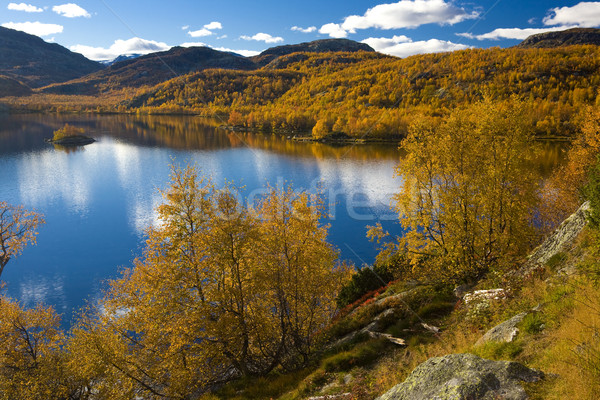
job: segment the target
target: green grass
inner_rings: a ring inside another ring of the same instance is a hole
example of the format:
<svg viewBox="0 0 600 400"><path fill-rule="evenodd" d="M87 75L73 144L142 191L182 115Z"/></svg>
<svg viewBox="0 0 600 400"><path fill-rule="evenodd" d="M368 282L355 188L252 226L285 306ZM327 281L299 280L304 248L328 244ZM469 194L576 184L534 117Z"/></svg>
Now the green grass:
<svg viewBox="0 0 600 400"><path fill-rule="evenodd" d="M385 339L378 339L359 344L350 350L341 352L325 359L321 363L321 368L327 372L333 372L348 371L355 367L368 365L380 357L388 343Z"/></svg>
<svg viewBox="0 0 600 400"><path fill-rule="evenodd" d="M530 334L535 334L539 333L544 330L545 326L545 320L541 314L537 312L533 312L535 313L530 313L525 316L523 320L520 324L520 329L524 332Z"/></svg>
<svg viewBox="0 0 600 400"><path fill-rule="evenodd" d="M506 343L502 342L488 342L480 346L475 347L472 349L472 353L486 359L499 360L512 360L520 354L523 350L523 343L518 340Z"/></svg>

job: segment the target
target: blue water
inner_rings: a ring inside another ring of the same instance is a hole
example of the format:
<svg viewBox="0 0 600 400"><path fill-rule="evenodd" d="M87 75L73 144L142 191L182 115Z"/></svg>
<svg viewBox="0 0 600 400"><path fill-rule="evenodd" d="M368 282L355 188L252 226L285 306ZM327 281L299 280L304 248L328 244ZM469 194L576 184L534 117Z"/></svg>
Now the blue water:
<svg viewBox="0 0 600 400"><path fill-rule="evenodd" d="M218 184L232 180L245 187L241 194L252 199L268 183L279 186L291 183L298 190L321 191L325 197L326 210L330 216L330 240L340 251L340 257L358 266L373 262L377 250L366 238L366 226L380 222L393 233L400 233L395 214L390 208L393 193L397 192L400 182L394 176L394 169L401 156L395 145L374 145L335 147L322 144L293 142L279 137L228 132L217 129L212 122L195 117L178 117L7 115L0 117L0 200L21 205L44 214L46 222L39 230L37 246L28 246L20 257L10 261L0 279L6 282L6 293L29 307L41 302L52 305L62 314L65 326L69 326L73 313L83 306L100 298L109 278L119 277L119 271L132 265L132 260L143 252L146 228L156 223L155 207L162 201L159 191L169 185L170 164L193 163ZM79 149L59 149L42 141L67 122L84 128L97 142Z"/></svg>

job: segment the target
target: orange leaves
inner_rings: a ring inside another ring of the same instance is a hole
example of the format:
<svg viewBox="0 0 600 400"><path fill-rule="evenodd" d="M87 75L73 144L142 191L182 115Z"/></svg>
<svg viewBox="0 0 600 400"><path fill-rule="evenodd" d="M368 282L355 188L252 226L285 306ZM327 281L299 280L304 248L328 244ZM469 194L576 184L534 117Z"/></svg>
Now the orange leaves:
<svg viewBox="0 0 600 400"><path fill-rule="evenodd" d="M5 202L0 201L0 276L4 268L10 259L18 256L26 245L30 243L35 244L38 226L44 223L42 215L34 212L25 210L22 206L13 206Z"/></svg>

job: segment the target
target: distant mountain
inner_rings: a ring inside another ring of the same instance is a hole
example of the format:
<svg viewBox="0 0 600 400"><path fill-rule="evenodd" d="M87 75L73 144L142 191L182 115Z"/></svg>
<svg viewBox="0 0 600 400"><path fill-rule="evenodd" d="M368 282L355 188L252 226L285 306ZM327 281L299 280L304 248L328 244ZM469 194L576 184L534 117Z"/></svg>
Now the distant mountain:
<svg viewBox="0 0 600 400"><path fill-rule="evenodd" d="M264 51L260 54L250 58L260 67L265 66L277 58L283 56L299 52L311 52L315 53L332 52L354 52L361 51L374 52L375 50L368 45L347 39L325 39L297 44L273 47Z"/></svg>
<svg viewBox="0 0 600 400"><path fill-rule="evenodd" d="M168 51L153 53L132 59L117 62L104 69L81 78L66 83L49 86L43 89L44 92L66 94L94 94L114 89L119 89L125 87L140 87L146 85L154 85L181 75L196 71L213 68L217 68L241 70L251 70L257 68L250 59L225 52L218 51L207 47L192 47L186 48L174 47Z"/></svg>
<svg viewBox="0 0 600 400"><path fill-rule="evenodd" d="M122 61L131 60L139 57L143 55L141 54L130 54L126 55L121 55L111 60L108 60L100 61L103 65L109 66Z"/></svg>
<svg viewBox="0 0 600 400"><path fill-rule="evenodd" d="M529 37L519 44L517 47L524 48L550 48L573 45L600 45L600 29L588 28L575 28L563 31L549 32L533 35Z"/></svg>
<svg viewBox="0 0 600 400"><path fill-rule="evenodd" d="M8 78L31 88L36 88L55 83L68 81L102 69L102 64L89 60L82 55L71 51L55 43L48 43L36 36L8 28L0 27L0 75L4 75L1 85L0 91L4 91L9 87L5 84L15 85Z"/></svg>

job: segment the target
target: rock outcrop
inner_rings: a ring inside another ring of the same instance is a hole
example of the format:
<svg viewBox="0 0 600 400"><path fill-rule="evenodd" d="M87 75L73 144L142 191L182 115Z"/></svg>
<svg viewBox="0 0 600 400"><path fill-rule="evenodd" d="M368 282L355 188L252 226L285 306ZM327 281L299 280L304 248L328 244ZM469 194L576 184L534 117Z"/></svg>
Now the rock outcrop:
<svg viewBox="0 0 600 400"><path fill-rule="evenodd" d="M405 381L378 398L378 400L427 400L431 399L442 400L490 400L494 399L513 400L524 400L528 397L520 382L535 382L541 380L545 376L542 372L528 368L516 362L486 360L471 354L453 354L442 357L431 358L417 367Z"/></svg>
<svg viewBox="0 0 600 400"><path fill-rule="evenodd" d="M516 47L524 48L550 48L574 45L600 45L600 29L588 28L574 28L562 31L549 32L533 35L527 38Z"/></svg>
<svg viewBox="0 0 600 400"><path fill-rule="evenodd" d="M515 339L519 332L517 325L523 320L527 313L521 313L504 322L499 324L488 331L476 342L475 346L479 346L484 344L488 342L504 342L506 343L511 342Z"/></svg>
<svg viewBox="0 0 600 400"><path fill-rule="evenodd" d="M533 251L523 266L519 270L514 273L518 276L526 276L537 268L542 267L555 255L566 250L573 245L574 241L584 229L587 224L587 213L590 207L589 202L584 202L577 211L568 218L539 246Z"/></svg>

